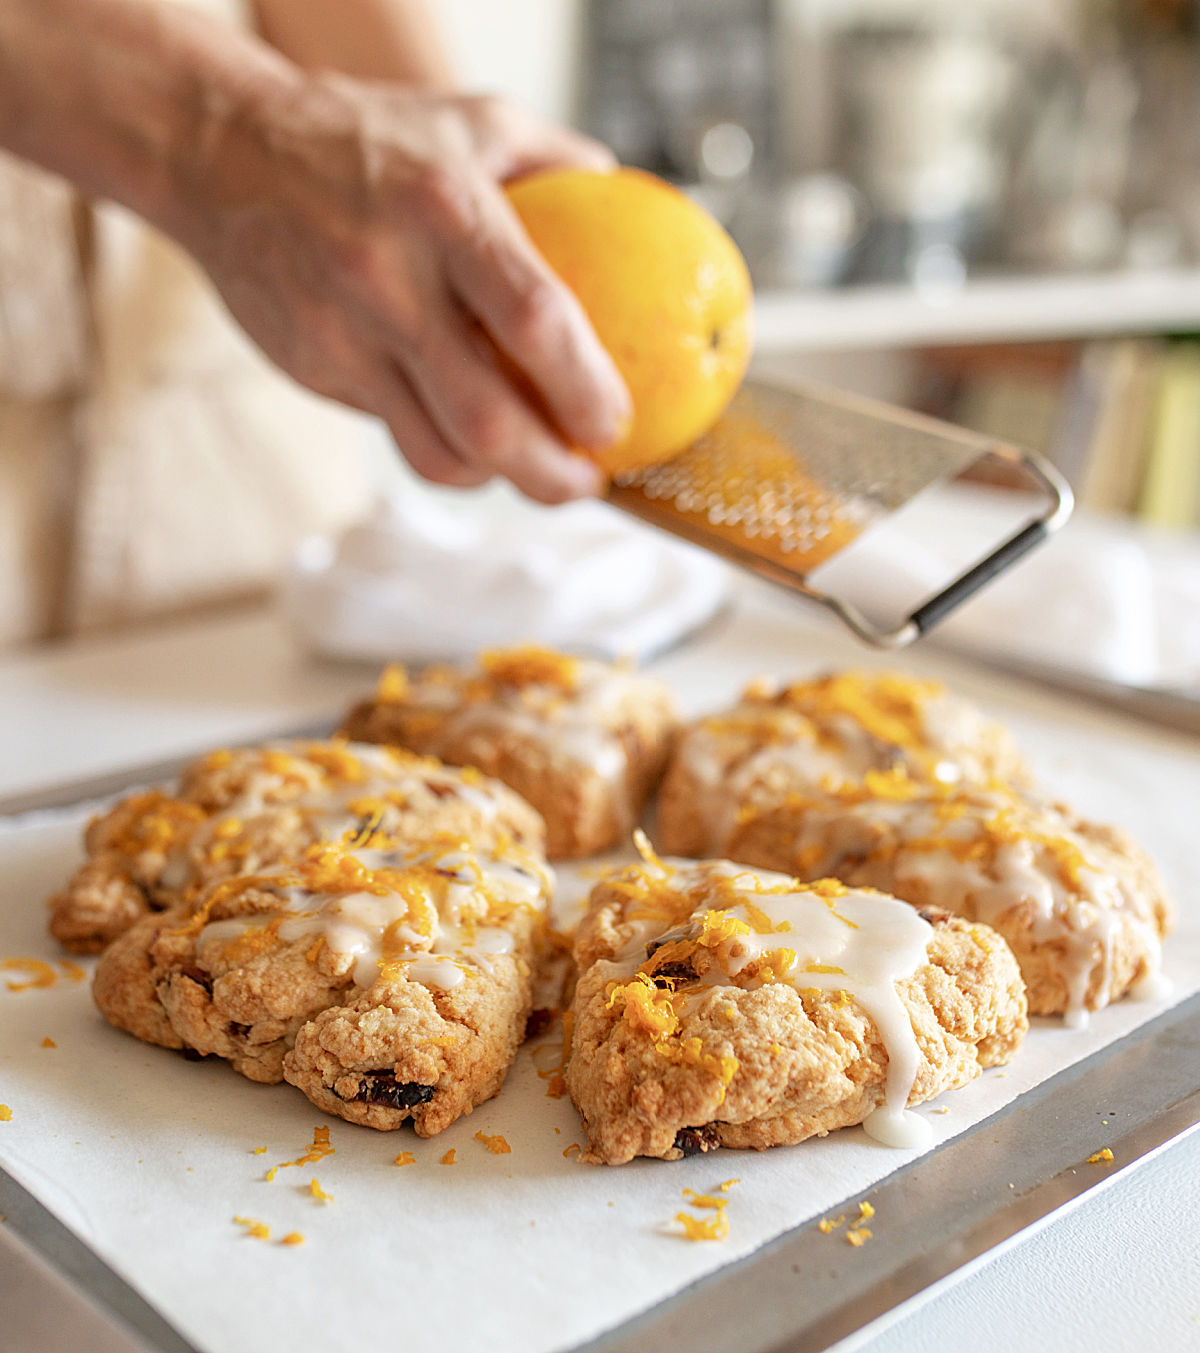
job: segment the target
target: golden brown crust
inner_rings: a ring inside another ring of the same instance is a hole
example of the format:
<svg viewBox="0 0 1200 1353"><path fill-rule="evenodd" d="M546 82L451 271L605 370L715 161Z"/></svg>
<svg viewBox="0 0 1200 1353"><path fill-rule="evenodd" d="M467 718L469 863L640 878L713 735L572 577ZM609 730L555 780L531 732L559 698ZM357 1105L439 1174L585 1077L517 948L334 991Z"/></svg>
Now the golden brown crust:
<svg viewBox="0 0 1200 1353"><path fill-rule="evenodd" d="M836 784L859 784L868 773L901 771L913 780L984 783L994 779L1021 784L1029 782L1025 761L1005 730L936 682L919 681L891 672L844 672L775 689L760 683L750 687L732 708L698 720L680 733L666 773L658 803L657 840L665 853L684 856L737 855L731 842L739 817L790 792L809 792Z"/></svg>
<svg viewBox="0 0 1200 1353"><path fill-rule="evenodd" d="M550 859L580 858L606 849L628 834L661 775L677 723L674 698L664 684L618 666L535 650L508 650L481 658L486 667L481 673L436 667L419 679L396 681L397 669L389 669L378 697L358 703L348 714L342 732L354 739L403 747L457 765L470 765L510 786L542 813L547 828L547 853ZM523 666L516 660L522 655L533 655Z"/></svg>
<svg viewBox="0 0 1200 1353"><path fill-rule="evenodd" d="M144 913L175 907L208 883L241 872L252 872L301 855L308 845L367 823L374 814L369 805L380 800L379 822L392 837L416 842L444 833L461 834L484 847L507 837L540 850L545 829L536 811L500 782L409 755L332 741L300 743L210 753L184 768L176 794L154 791L129 796L89 824L84 842L91 857L50 901L50 934L74 952L100 952Z"/></svg>
<svg viewBox="0 0 1200 1353"><path fill-rule="evenodd" d="M731 852L746 863L814 879L832 874L855 886L873 886L918 906L937 905L970 920L983 920L1003 935L1017 958L1027 987L1030 1013L1042 1016L1097 1009L1125 996L1136 982L1158 970L1159 942L1172 925L1173 907L1154 863L1128 836L1114 828L1090 823L1062 804L1042 803L995 787L990 790L917 791L906 801L852 801L788 796L739 822L731 841ZM938 829L928 823L951 818L965 858L958 868L935 869Z"/></svg>
<svg viewBox="0 0 1200 1353"><path fill-rule="evenodd" d="M572 1052L565 1080L589 1135L585 1160L616 1165L641 1154L668 1159L718 1146L763 1148L793 1143L859 1122L884 1102L888 1055L875 1022L857 1000L841 992L774 982L758 986L701 982L683 1005L680 1026L666 1042L624 1015L611 990L626 968L614 961L640 934L629 892L618 883L597 885L576 946L582 973L575 995ZM1023 987L1012 953L993 931L941 913L929 913L932 930L925 963L895 986L916 1034L920 1060L908 1103L915 1104L970 1081L985 1066L1009 1060L1027 1030ZM693 1041L696 1054L690 1061L677 1055Z"/></svg>
<svg viewBox="0 0 1200 1353"><path fill-rule="evenodd" d="M286 1078L326 1112L379 1129L392 1129L411 1119L419 1133L430 1136L498 1090L517 1051L531 1006L533 955L543 927L549 885L533 855L511 846L501 859L474 855L455 843L398 853L378 843L356 854L332 848L312 852L296 869L213 884L196 904L142 917L101 956L93 989L97 1005L111 1024L151 1043L223 1058L248 1079L272 1084ZM378 956L363 965L364 945Z"/></svg>

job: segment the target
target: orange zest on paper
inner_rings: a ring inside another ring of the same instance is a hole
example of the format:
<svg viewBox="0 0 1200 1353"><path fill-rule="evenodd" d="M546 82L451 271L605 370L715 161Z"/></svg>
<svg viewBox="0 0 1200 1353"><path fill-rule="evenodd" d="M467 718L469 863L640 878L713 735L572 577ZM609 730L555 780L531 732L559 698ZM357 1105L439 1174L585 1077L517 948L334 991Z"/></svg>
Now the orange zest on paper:
<svg viewBox="0 0 1200 1353"><path fill-rule="evenodd" d="M511 1146L502 1134L488 1135L481 1130L474 1133L474 1138L482 1144L489 1153L499 1155L511 1153Z"/></svg>
<svg viewBox="0 0 1200 1353"><path fill-rule="evenodd" d="M702 1194L690 1188L686 1188L681 1191L684 1198L693 1209L710 1212L712 1216L695 1216L686 1212L676 1213L674 1220L682 1226L684 1238L690 1241L709 1241L724 1240L729 1235L729 1222L726 1214L729 1198L706 1194ZM726 1194L739 1180L731 1178L718 1186L721 1193Z"/></svg>
<svg viewBox="0 0 1200 1353"><path fill-rule="evenodd" d="M265 1175L267 1182L274 1179L278 1169L319 1162L335 1153L335 1149L330 1142L330 1129L326 1126L318 1126L314 1128L313 1140L306 1149L305 1153L294 1160L282 1162L270 1168Z"/></svg>

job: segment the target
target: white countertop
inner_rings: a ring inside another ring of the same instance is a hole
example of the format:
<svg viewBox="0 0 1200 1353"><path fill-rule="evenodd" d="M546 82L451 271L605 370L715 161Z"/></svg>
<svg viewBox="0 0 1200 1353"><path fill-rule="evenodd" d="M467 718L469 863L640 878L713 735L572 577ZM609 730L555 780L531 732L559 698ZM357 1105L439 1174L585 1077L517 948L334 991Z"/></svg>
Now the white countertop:
<svg viewBox="0 0 1200 1353"><path fill-rule="evenodd" d="M364 670L309 662L294 648L281 621L269 611L253 611L189 622L130 637L49 648L0 659L0 798L297 725L335 713L371 682ZM1200 1348L1200 1133L1191 1134L1005 1248L980 1262L973 1271L901 1309L896 1319L853 1340L853 1347L871 1353L970 1347L973 1353L1006 1353L1015 1348L1054 1349L1056 1353L1119 1353L1140 1348L1179 1353ZM56 1295L58 1279L9 1236L0 1233L0 1306L5 1327L4 1345L20 1353L54 1353L78 1347L125 1353L119 1336L98 1333L93 1309ZM754 590L749 605L795 606Z"/></svg>

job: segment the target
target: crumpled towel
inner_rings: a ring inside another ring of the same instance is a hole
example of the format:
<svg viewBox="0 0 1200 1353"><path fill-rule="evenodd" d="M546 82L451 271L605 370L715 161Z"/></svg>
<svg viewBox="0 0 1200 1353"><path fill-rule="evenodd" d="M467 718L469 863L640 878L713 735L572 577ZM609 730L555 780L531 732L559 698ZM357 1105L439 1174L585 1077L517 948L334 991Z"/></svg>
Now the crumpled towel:
<svg viewBox="0 0 1200 1353"><path fill-rule="evenodd" d="M482 648L530 642L607 657L627 655L642 660L673 645L716 613L727 592L728 570L718 560L592 501L548 509L519 498L503 485L474 494L442 493L408 482L337 540L314 536L301 545L284 592L288 614L303 643L322 654L346 658L419 662L468 658Z"/></svg>

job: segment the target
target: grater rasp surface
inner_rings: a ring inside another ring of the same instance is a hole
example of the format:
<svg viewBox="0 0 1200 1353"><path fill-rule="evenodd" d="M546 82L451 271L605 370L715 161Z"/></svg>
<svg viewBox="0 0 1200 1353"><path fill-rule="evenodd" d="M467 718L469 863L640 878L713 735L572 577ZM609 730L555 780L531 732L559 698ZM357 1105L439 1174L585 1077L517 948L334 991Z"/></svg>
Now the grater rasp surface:
<svg viewBox="0 0 1200 1353"><path fill-rule="evenodd" d="M1058 473L1034 456L961 429L904 410L841 393L748 380L714 428L672 461L616 477L608 495L611 503L828 606L867 641L892 647L911 641L1066 520L1071 508L1071 492ZM932 484L953 478L984 455L1006 460L1047 497L1047 510L920 606L899 628L882 632L848 603L810 586L807 575Z"/></svg>

